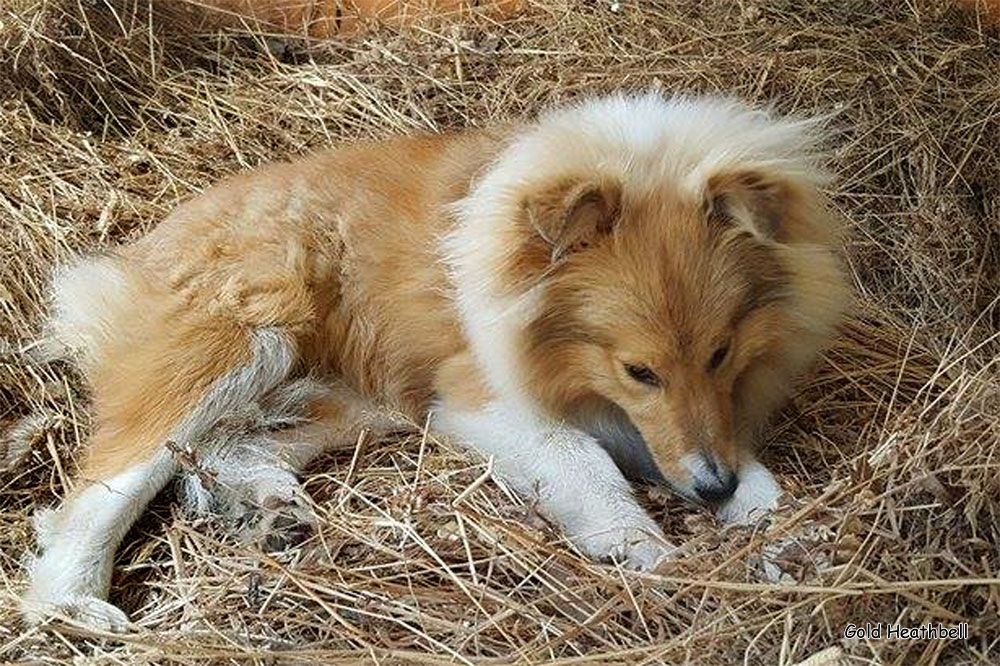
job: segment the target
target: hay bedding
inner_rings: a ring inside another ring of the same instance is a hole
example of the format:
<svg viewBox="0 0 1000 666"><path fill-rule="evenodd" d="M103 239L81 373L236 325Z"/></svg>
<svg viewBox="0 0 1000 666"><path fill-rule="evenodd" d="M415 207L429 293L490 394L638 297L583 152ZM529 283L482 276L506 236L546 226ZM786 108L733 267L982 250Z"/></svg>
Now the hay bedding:
<svg viewBox="0 0 1000 666"><path fill-rule="evenodd" d="M504 24L475 14L461 23L385 28L327 43L190 33L124 3L21 0L0 8L0 459L0 659L52 663L433 663L437 662L791 664L810 658L879 664L994 663L1000 660L1000 338L1000 39L975 17L935 3L822 2L794 0L543 4ZM101 248L142 233L181 199L231 172L343 140L478 125L593 91L648 88L730 91L792 111L832 113L833 200L848 222L847 259L859 292L857 315L801 393L774 423L766 453L792 497L769 527L753 532L719 528L710 515L650 493L667 531L690 552L663 578L630 575L580 559L534 511L493 482L481 483L485 466L419 431L378 443L361 438L356 450L324 459L307 481L323 529L306 548L266 557L219 519L186 518L167 497L158 501L127 538L119 557L112 598L140 622L136 632L114 639L53 625L25 632L15 611L23 556L32 543L29 513L61 496L88 424L87 393L69 366L41 363L33 352L49 267L79 251ZM852 641L841 638L847 622L970 623L969 641Z"/></svg>

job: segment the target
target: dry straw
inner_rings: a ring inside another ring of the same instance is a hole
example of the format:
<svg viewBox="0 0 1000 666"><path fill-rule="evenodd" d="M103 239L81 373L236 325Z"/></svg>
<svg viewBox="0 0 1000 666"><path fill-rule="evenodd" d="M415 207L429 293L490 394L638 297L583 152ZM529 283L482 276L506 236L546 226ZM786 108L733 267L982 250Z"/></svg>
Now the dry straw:
<svg viewBox="0 0 1000 666"><path fill-rule="evenodd" d="M588 2L540 5L504 24L474 13L462 20L372 31L325 43L264 36L194 34L125 1L7 0L0 13L0 462L0 659L48 663L589 663L796 664L817 655L855 664L996 663L1000 656L1000 205L1000 41L975 16L931 1L817 0ZM83 250L105 247L140 234L182 199L228 173L344 140L481 125L593 91L650 88L724 91L802 113L832 114L831 165L838 177L830 192L849 229L845 256L859 294L855 319L769 433L766 454L793 498L765 530L720 529L709 514L651 494L658 516L687 553L663 577L631 575L582 559L525 504L482 476L486 466L419 432L385 441L359 440L358 449L322 460L307 480L322 530L306 547L278 557L264 556L219 520L185 518L166 497L132 531L119 557L112 598L139 621L134 632L116 639L51 625L25 632L15 612L23 556L32 546L30 512L61 497L89 426L87 392L69 367L41 362L33 347L44 306L44 282L52 266ZM844 641L847 623L969 623L969 641Z"/></svg>

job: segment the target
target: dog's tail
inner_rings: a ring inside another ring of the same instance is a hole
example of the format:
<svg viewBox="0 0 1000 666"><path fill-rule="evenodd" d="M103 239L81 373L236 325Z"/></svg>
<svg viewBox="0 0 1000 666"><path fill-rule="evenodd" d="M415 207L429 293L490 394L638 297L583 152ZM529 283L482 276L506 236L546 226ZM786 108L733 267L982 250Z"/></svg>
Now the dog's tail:
<svg viewBox="0 0 1000 666"><path fill-rule="evenodd" d="M122 256L109 255L87 258L57 270L51 285L51 311L41 351L46 358L71 360L81 368L95 393L101 425L92 438L91 458L106 450L151 450L170 440L186 444L197 439L227 413L264 395L287 376L296 358L295 341L280 325L252 327L230 315L182 308L183 299L149 277L141 266ZM105 447L105 439L114 441Z"/></svg>
<svg viewBox="0 0 1000 666"><path fill-rule="evenodd" d="M51 310L42 342L41 352L47 360L70 359L77 362L85 372L94 367L99 356L102 342L107 340L126 303L132 302L132 289L125 274L113 256L86 258L58 269L53 276L50 288Z"/></svg>
<svg viewBox="0 0 1000 666"><path fill-rule="evenodd" d="M127 323L122 321L127 310L135 312L134 304L139 296L137 286L124 271L118 258L110 255L85 258L59 268L53 276L50 288L51 309L39 350L44 360L73 360L87 375L98 364L104 343L110 338L114 329Z"/></svg>

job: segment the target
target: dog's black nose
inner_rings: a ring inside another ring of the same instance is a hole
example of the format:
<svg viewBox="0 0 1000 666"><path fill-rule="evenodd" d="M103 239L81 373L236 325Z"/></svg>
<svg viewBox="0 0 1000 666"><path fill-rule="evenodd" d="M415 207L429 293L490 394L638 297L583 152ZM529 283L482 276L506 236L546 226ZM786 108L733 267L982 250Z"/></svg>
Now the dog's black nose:
<svg viewBox="0 0 1000 666"><path fill-rule="evenodd" d="M713 478L711 483L704 483L704 479L695 484L695 491L704 501L714 503L719 503L730 498L734 493L739 483L738 477L735 473L729 472L725 479Z"/></svg>

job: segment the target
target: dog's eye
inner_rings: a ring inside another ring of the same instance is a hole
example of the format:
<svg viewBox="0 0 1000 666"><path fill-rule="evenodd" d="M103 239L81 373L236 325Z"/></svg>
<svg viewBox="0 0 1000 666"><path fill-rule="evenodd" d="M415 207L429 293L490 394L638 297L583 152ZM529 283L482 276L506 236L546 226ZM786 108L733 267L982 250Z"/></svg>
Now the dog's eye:
<svg viewBox="0 0 1000 666"><path fill-rule="evenodd" d="M631 378L638 382L652 386L660 386L660 379L654 372L647 367L639 365L626 364L625 367L627 372Z"/></svg>
<svg viewBox="0 0 1000 666"><path fill-rule="evenodd" d="M728 345L725 345L715 350L709 362L709 370L716 370L721 365L728 355L729 349Z"/></svg>

